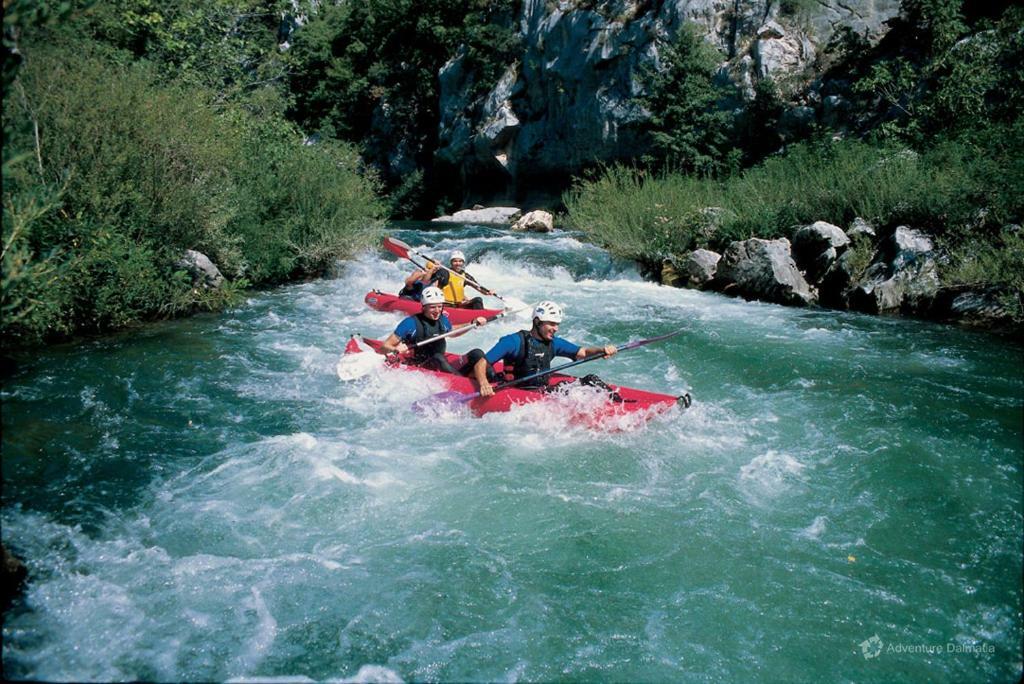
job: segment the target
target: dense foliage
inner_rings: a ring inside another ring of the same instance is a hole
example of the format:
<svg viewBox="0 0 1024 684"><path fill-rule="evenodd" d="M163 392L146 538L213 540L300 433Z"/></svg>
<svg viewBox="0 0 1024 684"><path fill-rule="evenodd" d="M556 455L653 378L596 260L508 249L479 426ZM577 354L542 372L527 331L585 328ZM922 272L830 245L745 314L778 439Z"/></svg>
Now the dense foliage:
<svg viewBox="0 0 1024 684"><path fill-rule="evenodd" d="M381 170L392 192L392 214L398 217L435 210L419 203L443 194L432 175L432 157L435 150L440 117L438 71L451 59L461 54L465 71L474 74L479 88L489 89L507 64L514 61L518 37L512 29L517 0L366 0L325 6L294 34L288 57L291 64L290 92L295 96L291 114L305 128L327 138L337 138L365 145L365 158Z"/></svg>
<svg viewBox="0 0 1024 684"><path fill-rule="evenodd" d="M787 146L745 171L728 173L733 149L693 143L701 131L691 123L710 113L709 107L680 117L675 111L680 105L667 95L655 101L668 104L654 119L668 127L658 135L691 162L677 165L690 173L667 173L645 168L612 167L576 183L565 199L572 223L624 256L643 258L700 247L722 248L734 238L789 236L795 226L823 219L844 227L858 215L882 228L907 222L936 236L948 257L942 273L945 283L998 288L1017 316L1024 320L1024 253L1019 225L1024 215L1024 9L1000 8L968 15L969 4L953 0L906 0L902 16L882 43L871 49L853 39L827 77L845 84L853 111L840 130L819 130L808 140ZM769 82L761 83L755 106L761 108L761 121L770 121L779 111L779 99ZM758 158L755 141L771 137L736 128L745 159ZM706 86L689 102L711 102ZM692 91L692 81L681 86Z"/></svg>
<svg viewBox="0 0 1024 684"><path fill-rule="evenodd" d="M310 146L284 117L281 86L265 82L266 68L276 62L275 33L266 44L249 42L246 21L265 22L265 4L244 0L211 3L120 0L114 3L47 13L5 14L5 35L22 59L17 72L5 73L3 169L3 335L9 345L85 332L112 330L148 319L225 306L245 287L316 275L374 237L382 207L375 195L375 180L361 171L356 149L336 141ZM230 281L218 290L195 283L178 262L186 248L207 254ZM182 43L192 39L218 46L203 54L189 51ZM223 41L211 40L206 31L220 32L228 25Z"/></svg>

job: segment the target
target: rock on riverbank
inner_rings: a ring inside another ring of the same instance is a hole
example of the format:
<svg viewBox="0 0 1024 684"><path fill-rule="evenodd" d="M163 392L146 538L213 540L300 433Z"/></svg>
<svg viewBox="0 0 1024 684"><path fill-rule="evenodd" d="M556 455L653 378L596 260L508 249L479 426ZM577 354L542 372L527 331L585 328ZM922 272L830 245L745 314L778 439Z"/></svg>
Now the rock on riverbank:
<svg viewBox="0 0 1024 684"><path fill-rule="evenodd" d="M903 225L879 231L858 217L844 230L823 220L794 229L792 243L786 239L767 240L755 238L730 243L722 256L705 248L662 258L659 281L672 286L706 289L762 301L801 306L811 305L874 314L901 314L1020 334L1022 329L999 299L1001 293L989 288L981 290L942 284L938 267L945 257L936 247L933 239L921 230Z"/></svg>

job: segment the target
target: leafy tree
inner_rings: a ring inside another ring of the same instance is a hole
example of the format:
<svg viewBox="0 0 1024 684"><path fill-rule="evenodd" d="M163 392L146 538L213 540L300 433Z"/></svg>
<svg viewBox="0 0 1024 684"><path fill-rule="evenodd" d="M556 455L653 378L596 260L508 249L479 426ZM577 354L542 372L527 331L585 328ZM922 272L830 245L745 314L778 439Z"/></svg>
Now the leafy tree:
<svg viewBox="0 0 1024 684"><path fill-rule="evenodd" d="M650 122L653 145L649 163L680 171L713 174L734 166L737 154L730 138L733 122L732 114L718 106L719 101L732 93L726 87L716 85L714 78L722 56L704 40L696 26L686 23L679 32L674 43L663 51L664 68L648 75L651 95L644 102L651 112Z"/></svg>
<svg viewBox="0 0 1024 684"><path fill-rule="evenodd" d="M1010 123L1022 114L1024 102L1024 39L1019 28L1024 22L1024 8L1010 7L999 16L967 19L963 10L968 6L959 0L907 0L904 4L904 14L878 48L867 48L844 65L854 77L852 92L861 111L875 114L867 119L876 136L898 139L922 149L945 138L972 133L997 122Z"/></svg>
<svg viewBox="0 0 1024 684"><path fill-rule="evenodd" d="M93 0L42 0L40 6L59 5L63 13L58 21L51 21L51 38L63 43L78 43L84 37L92 43L94 49L104 48L109 58L125 64L141 60L149 61L166 77L210 88L217 93L219 102L246 101L256 97L265 107L268 101L266 90L283 95L285 64L278 48L278 33L283 15L293 4L287 0L108 0L104 2ZM274 105L274 111L280 113L284 108L283 101Z"/></svg>
<svg viewBox="0 0 1024 684"><path fill-rule="evenodd" d="M755 93L754 99L748 104L737 122L737 132L746 165L752 165L780 148L782 140L778 130L778 123L785 109L785 103L775 83L770 79L765 78L757 82L754 87Z"/></svg>

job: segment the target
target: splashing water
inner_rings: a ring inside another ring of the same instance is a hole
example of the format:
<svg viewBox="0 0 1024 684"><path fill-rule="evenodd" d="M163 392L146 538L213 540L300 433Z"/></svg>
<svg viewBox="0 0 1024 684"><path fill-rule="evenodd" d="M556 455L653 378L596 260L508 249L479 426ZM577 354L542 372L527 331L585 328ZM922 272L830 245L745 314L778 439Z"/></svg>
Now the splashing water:
<svg viewBox="0 0 1024 684"><path fill-rule="evenodd" d="M259 294L232 312L151 326L141 332L45 351L26 361L3 388L3 539L31 568L29 591L4 620L3 663L7 677L58 680L310 681L493 680L1012 680L1021 673L1022 395L1019 348L989 336L921 323L751 303L644 283L633 268L566 233L528 236L472 227L437 231L402 230L395 236L441 258L462 248L479 283L524 302L555 298L567 308L561 335L584 344L616 344L686 327L679 337L587 365L609 382L674 394L691 390L695 405L641 423L594 430L564 419L599 399L588 392L477 419L454 407L416 416L411 403L445 388L429 376L377 367L351 381L338 380L337 363L348 335L386 336L399 318L365 308L362 296L373 287L394 292L409 267L388 254L368 254L344 265L338 277ZM523 318L499 321L448 344L460 353L529 324ZM873 657L859 645L876 634L883 648Z"/></svg>

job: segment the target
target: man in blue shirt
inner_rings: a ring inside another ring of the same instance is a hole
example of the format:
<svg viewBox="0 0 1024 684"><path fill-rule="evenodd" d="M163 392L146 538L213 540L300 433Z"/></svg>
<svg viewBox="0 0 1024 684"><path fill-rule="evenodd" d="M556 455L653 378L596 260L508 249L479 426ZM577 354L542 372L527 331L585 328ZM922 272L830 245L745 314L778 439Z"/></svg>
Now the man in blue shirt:
<svg viewBox="0 0 1024 684"><path fill-rule="evenodd" d="M443 292L439 288L431 286L422 290L422 312L403 319L392 334L382 343L381 347L385 354L397 353L402 354L412 350L412 356L408 363L430 369L452 373L456 372L445 357L446 339L440 339L425 345L415 346L419 342L462 328L467 331L473 327L484 325L487 319L479 317L470 323L453 326L443 311L445 301ZM465 334L461 332L453 336Z"/></svg>
<svg viewBox="0 0 1024 684"><path fill-rule="evenodd" d="M581 347L555 335L564 316L561 307L550 301L542 301L533 310L533 324L531 330L525 330L502 337L485 355L471 353L467 355L467 366L472 363L473 374L479 385L481 396L488 397L495 394L489 380L494 378L493 364L500 360L504 362L505 374L507 379L519 379L549 369L551 360L556 356L577 360L598 354L613 356L618 350L613 344L602 347ZM524 388L541 388L547 386L550 377L546 376L517 385Z"/></svg>

